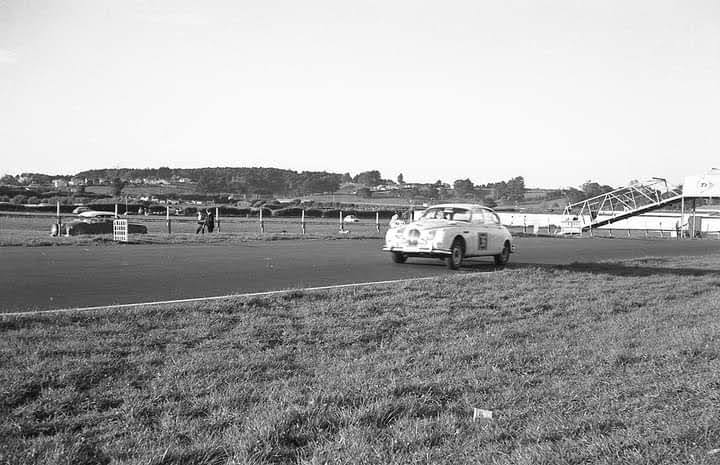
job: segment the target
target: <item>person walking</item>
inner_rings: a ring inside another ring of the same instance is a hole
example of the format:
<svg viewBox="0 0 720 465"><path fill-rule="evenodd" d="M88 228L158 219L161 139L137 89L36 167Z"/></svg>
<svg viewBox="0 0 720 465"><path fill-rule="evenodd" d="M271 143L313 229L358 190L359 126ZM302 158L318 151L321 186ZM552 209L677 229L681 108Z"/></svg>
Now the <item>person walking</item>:
<svg viewBox="0 0 720 465"><path fill-rule="evenodd" d="M198 229L197 227L196 234L200 234L200 233L204 234L206 226L206 221L207 219L204 212L202 210L198 210L197 217Z"/></svg>

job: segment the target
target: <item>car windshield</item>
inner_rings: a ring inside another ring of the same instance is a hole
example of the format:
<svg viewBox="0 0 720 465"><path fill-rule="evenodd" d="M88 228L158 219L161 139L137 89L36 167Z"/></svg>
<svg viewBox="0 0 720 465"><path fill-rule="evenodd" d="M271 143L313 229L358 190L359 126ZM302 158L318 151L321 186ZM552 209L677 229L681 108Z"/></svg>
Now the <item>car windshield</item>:
<svg viewBox="0 0 720 465"><path fill-rule="evenodd" d="M471 215L469 209L454 207L432 207L426 210L421 219L443 219L453 221L470 221Z"/></svg>

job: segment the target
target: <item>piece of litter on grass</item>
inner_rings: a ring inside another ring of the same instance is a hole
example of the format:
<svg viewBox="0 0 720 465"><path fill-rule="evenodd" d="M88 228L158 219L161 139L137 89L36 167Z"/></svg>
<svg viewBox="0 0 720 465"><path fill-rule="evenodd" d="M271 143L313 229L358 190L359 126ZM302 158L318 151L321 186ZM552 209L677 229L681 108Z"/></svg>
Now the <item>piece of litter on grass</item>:
<svg viewBox="0 0 720 465"><path fill-rule="evenodd" d="M473 411L473 421L477 421L479 419L492 419L493 417L493 411L478 408L474 408Z"/></svg>

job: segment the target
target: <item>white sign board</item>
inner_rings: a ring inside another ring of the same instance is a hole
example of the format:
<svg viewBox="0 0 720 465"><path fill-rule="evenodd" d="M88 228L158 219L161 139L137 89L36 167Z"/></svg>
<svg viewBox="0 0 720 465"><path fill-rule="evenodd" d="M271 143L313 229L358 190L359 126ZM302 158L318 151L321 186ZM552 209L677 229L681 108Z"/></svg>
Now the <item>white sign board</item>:
<svg viewBox="0 0 720 465"><path fill-rule="evenodd" d="M696 176L689 176L685 178L683 185L683 195L686 197L720 197L720 174L706 174L708 175Z"/></svg>
<svg viewBox="0 0 720 465"><path fill-rule="evenodd" d="M125 219L117 219L113 221L113 240L121 242L128 242L128 221Z"/></svg>

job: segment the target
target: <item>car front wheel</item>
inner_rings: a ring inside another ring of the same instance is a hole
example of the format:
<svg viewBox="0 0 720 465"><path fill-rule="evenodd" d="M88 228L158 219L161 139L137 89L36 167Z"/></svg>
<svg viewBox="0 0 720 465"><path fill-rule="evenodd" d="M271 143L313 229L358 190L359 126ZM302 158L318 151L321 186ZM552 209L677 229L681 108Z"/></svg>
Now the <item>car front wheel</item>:
<svg viewBox="0 0 720 465"><path fill-rule="evenodd" d="M392 259L394 263L403 263L407 260L407 256L404 254L400 252L392 252Z"/></svg>
<svg viewBox="0 0 720 465"><path fill-rule="evenodd" d="M503 266L507 264L509 260L510 254L510 242L506 241L503 248L502 252L499 254L494 256L494 261L495 265L499 266Z"/></svg>
<svg viewBox="0 0 720 465"><path fill-rule="evenodd" d="M446 259L446 263L449 268L454 270L459 268L464 256L464 247L463 242L459 239L455 239L452 244L451 249L451 254Z"/></svg>

